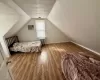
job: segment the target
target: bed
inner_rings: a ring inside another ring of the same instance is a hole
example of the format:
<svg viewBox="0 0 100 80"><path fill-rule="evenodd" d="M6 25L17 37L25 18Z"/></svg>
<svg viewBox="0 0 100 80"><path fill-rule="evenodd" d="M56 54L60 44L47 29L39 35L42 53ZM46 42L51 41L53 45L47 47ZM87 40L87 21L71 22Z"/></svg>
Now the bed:
<svg viewBox="0 0 100 80"><path fill-rule="evenodd" d="M6 39L10 52L41 52L41 42L40 41L26 42L19 42L18 37L16 36L14 36Z"/></svg>
<svg viewBox="0 0 100 80"><path fill-rule="evenodd" d="M67 80L100 80L100 61L97 60L88 56L84 56L79 54L72 53L74 54L67 54L62 57L62 63L61 64L63 73L66 79Z"/></svg>

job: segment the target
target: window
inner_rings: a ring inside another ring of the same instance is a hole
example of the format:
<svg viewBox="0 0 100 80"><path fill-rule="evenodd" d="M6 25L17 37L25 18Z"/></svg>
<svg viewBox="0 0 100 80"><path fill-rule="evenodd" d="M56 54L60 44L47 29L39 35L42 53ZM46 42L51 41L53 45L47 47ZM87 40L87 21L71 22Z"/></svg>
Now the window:
<svg viewBox="0 0 100 80"><path fill-rule="evenodd" d="M45 37L45 21L43 20L36 20L36 27L37 37L40 39L44 39Z"/></svg>

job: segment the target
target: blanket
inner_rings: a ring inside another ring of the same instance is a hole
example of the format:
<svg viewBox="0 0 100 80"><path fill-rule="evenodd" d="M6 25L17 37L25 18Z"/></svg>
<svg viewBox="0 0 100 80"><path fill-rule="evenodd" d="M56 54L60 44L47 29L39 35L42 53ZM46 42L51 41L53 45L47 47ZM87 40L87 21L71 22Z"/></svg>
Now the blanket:
<svg viewBox="0 0 100 80"><path fill-rule="evenodd" d="M100 61L97 60L90 57L88 57L78 54L67 54L62 57L62 61L61 66L62 66L62 70L66 79L67 80L100 80Z"/></svg>

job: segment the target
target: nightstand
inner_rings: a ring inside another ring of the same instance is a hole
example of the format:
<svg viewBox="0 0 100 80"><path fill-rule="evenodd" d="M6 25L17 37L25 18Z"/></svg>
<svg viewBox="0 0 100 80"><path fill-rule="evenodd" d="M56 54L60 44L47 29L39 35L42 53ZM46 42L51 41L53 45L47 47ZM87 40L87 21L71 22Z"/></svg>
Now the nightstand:
<svg viewBox="0 0 100 80"><path fill-rule="evenodd" d="M45 39L40 39L42 46L46 45L45 44Z"/></svg>

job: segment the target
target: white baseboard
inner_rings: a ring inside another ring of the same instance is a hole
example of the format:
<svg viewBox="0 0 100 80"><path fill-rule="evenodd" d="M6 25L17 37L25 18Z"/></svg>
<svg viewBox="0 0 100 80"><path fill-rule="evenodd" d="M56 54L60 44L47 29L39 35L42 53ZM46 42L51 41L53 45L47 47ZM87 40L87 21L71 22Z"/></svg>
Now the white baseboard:
<svg viewBox="0 0 100 80"><path fill-rule="evenodd" d="M45 43L46 44L55 44L64 43L71 42L69 41L65 41L61 42L57 42Z"/></svg>
<svg viewBox="0 0 100 80"><path fill-rule="evenodd" d="M71 42L75 44L88 50L94 53L95 53L95 54L100 56L100 53L89 48L82 45L72 41Z"/></svg>

